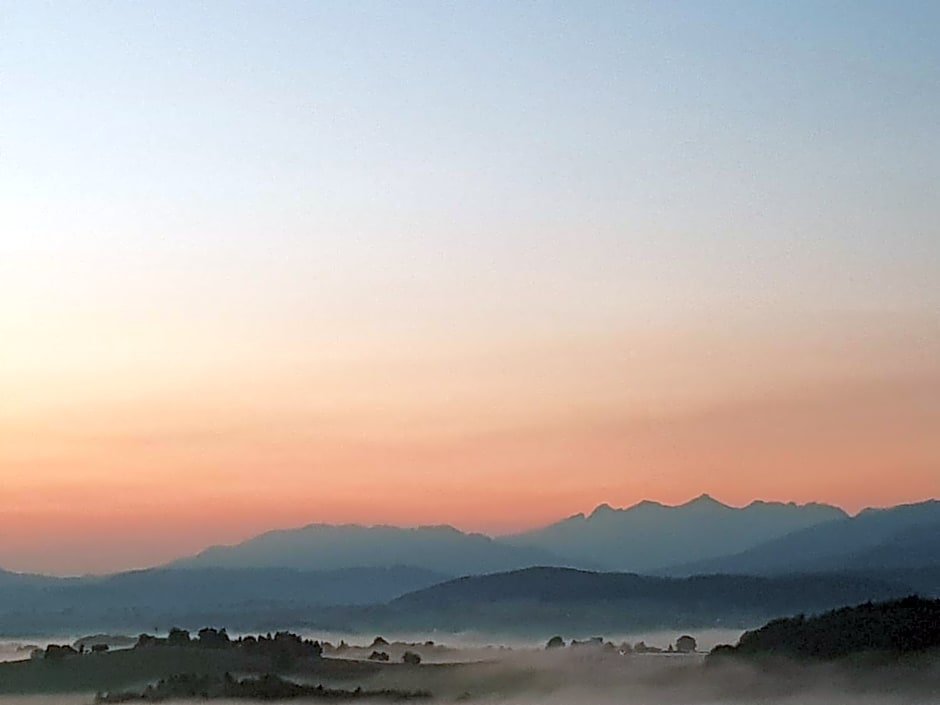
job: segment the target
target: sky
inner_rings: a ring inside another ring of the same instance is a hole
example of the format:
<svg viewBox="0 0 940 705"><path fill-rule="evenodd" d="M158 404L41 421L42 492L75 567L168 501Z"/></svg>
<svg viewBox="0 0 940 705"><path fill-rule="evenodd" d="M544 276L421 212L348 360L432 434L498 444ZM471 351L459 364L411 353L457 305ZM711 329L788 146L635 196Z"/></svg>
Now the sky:
<svg viewBox="0 0 940 705"><path fill-rule="evenodd" d="M544 524L604 502L624 507L646 498L675 504L705 492L737 506L755 499L835 503L850 511L940 496L940 5L933 2L172 2L0 2L0 568L71 575L147 566L275 528L322 522L443 524L494 535Z"/></svg>

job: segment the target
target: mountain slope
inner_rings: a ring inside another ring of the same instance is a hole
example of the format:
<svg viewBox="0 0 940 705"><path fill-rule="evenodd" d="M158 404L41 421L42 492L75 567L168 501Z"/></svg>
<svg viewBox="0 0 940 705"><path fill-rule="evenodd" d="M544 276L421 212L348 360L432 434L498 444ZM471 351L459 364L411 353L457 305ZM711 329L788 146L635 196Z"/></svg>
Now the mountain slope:
<svg viewBox="0 0 940 705"><path fill-rule="evenodd" d="M683 505L671 506L645 501L626 509L614 509L602 504L589 516L579 514L542 529L504 537L499 540L509 545L550 551L567 557L576 565L592 564L606 569L651 572L666 566L707 557L716 557L744 550L765 541L820 523L847 518L845 512L835 507L819 504L800 505L757 501L743 508L728 507L705 494Z"/></svg>
<svg viewBox="0 0 940 705"><path fill-rule="evenodd" d="M713 651L713 660L730 656L788 658L816 660L832 660L866 652L900 654L929 651L940 648L940 600L927 600L913 596L881 603L867 603L840 609L807 619L802 616L772 621L759 629L745 633L735 647L724 646Z"/></svg>
<svg viewBox="0 0 940 705"><path fill-rule="evenodd" d="M688 578L663 578L624 573L600 573L558 568L535 568L505 573L460 578L405 595L392 602L381 616L402 628L426 628L457 631L493 629L506 632L589 634L635 629L750 626L771 618L798 613L812 613L860 602L900 597L912 593L910 586L896 581L856 575L795 575L770 578L751 576L699 576Z"/></svg>
<svg viewBox="0 0 940 705"><path fill-rule="evenodd" d="M309 616L328 606L358 606L386 602L405 593L441 582L452 576L416 568L397 566L388 568L362 568L314 572L280 568L266 569L156 569L128 572L105 577L0 581L0 631L7 633L69 630L152 628L153 624L199 626L211 623L235 625L235 620L275 623Z"/></svg>
<svg viewBox="0 0 940 705"><path fill-rule="evenodd" d="M744 551L712 559L692 562L671 567L666 572L672 575L723 573L773 575L796 572L861 571L868 572L922 568L940 564L940 501L930 501L884 509L868 509L853 517L814 526L764 543Z"/></svg>
<svg viewBox="0 0 940 705"><path fill-rule="evenodd" d="M182 568L203 567L258 568L284 567L305 570L327 570L358 567L379 567L395 565L406 565L453 575L488 573L538 565L569 565L568 561L550 552L537 549L505 545L479 534L466 534L448 526L408 529L386 526L367 527L352 525L340 526L317 524L298 529L268 532L238 545L212 547L194 557L175 562L172 566Z"/></svg>
<svg viewBox="0 0 940 705"><path fill-rule="evenodd" d="M403 595L392 602L397 605L427 608L446 606L460 607L481 603L487 604L530 600L543 603L594 603L624 600L647 600L653 602L676 602L686 601L723 603L734 605L779 603L842 602L903 593L909 588L886 580L838 575L801 575L772 578L752 576L695 576L687 578L667 578L625 573L604 573L572 569L543 567L479 576L462 577Z"/></svg>

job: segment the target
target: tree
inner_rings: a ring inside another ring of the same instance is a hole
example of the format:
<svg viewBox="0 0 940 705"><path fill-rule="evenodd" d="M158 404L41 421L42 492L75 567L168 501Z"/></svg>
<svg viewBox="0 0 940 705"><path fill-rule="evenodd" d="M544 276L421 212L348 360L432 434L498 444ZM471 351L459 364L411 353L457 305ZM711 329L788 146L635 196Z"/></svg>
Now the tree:
<svg viewBox="0 0 940 705"><path fill-rule="evenodd" d="M407 651L403 654L402 659L403 663L411 665L417 665L421 663L421 659L420 655L411 651Z"/></svg>
<svg viewBox="0 0 940 705"><path fill-rule="evenodd" d="M560 636L554 636L546 643L546 649L561 648L565 646L565 640Z"/></svg>
<svg viewBox="0 0 940 705"><path fill-rule="evenodd" d="M199 645L208 648L225 648L231 644L225 628L218 630L206 627L199 630L198 635Z"/></svg>
<svg viewBox="0 0 940 705"><path fill-rule="evenodd" d="M66 645L59 645L51 644L46 647L44 654L44 659L48 661L56 661L78 655L78 652L73 647Z"/></svg>
<svg viewBox="0 0 940 705"><path fill-rule="evenodd" d="M692 653L696 651L697 645L695 638L689 635L683 635L678 638L675 645L676 651L686 654L687 653Z"/></svg>
<svg viewBox="0 0 940 705"><path fill-rule="evenodd" d="M170 646L188 646L190 643L190 635L188 631L175 627L170 629L167 641Z"/></svg>
<svg viewBox="0 0 940 705"><path fill-rule="evenodd" d="M159 645L160 641L157 637L143 633L139 635L138 640L134 648L147 648Z"/></svg>

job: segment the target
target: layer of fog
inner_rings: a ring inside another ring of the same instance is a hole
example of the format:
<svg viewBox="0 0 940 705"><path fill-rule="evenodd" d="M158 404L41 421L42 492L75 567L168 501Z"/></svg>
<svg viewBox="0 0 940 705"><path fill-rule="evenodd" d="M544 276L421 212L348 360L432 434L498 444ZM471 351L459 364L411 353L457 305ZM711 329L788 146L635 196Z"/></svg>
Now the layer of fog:
<svg viewBox="0 0 940 705"><path fill-rule="evenodd" d="M772 675L741 663L706 667L701 655L624 657L602 656L587 649L550 652L504 652L494 661L443 669L435 667L381 669L380 674L357 684L365 688L428 689L435 695L431 703L453 704L470 702L485 705L934 705L940 702L940 660L912 671L902 666L886 667L869 672L830 665L792 666ZM0 696L0 705L90 705L93 694L37 696ZM345 701L353 705L376 705L377 700ZM324 685L349 688L351 683L324 681ZM219 705L248 705L247 701L218 701ZM205 705L205 701L177 701L187 705Z"/></svg>
<svg viewBox="0 0 940 705"><path fill-rule="evenodd" d="M530 650L543 648L549 637L534 637L498 635L482 632L463 632L459 633L426 631L418 632L386 632L378 631L372 634L332 631L311 631L300 629L298 633L305 638L329 642L334 645L344 642L356 646L369 646L375 637L381 637L390 642L397 642L422 644L429 640L440 646L468 650L476 650L501 647ZM743 633L743 629L710 629L667 630L653 630L630 632L598 632L558 633L565 641L582 640L599 637L618 646L625 642L633 645L642 641L648 645L660 647L664 650L681 635L688 634L696 638L699 651L708 651L718 644L735 644Z"/></svg>
<svg viewBox="0 0 940 705"><path fill-rule="evenodd" d="M467 702L483 705L816 705L937 705L940 701L940 658L877 668L851 668L828 664L805 666L790 665L770 673L737 662L706 666L703 655L622 655L590 647L545 650L528 643L515 643L512 649L486 650L486 658L477 661L482 646L500 646L471 634L462 642L442 638L439 644L465 648L449 658L464 665L379 668L377 674L355 682L310 676L296 679L341 688L428 690L435 695L433 702L451 704ZM89 705L94 694L76 695L0 696L0 705ZM602 636L615 643L644 641L653 646L666 647L682 633L668 632ZM715 630L690 631L704 649L714 642L734 642L738 633ZM391 642L398 640L425 644L434 634L388 634L379 635ZM351 644L368 647L373 639L350 635L316 633L312 636L344 639ZM247 705L245 701L217 701L222 705ZM375 699L360 702L375 705Z"/></svg>
<svg viewBox="0 0 940 705"><path fill-rule="evenodd" d="M622 656L587 647L546 651L503 651L489 661L451 669L384 669L362 686L366 688L425 689L434 693L439 703L473 702L483 705L713 705L736 703L743 705L935 705L940 704L940 658L912 668L894 665L871 669L855 669L827 664L785 666L771 673L740 662L706 666L703 654ZM340 687L352 684L337 682Z"/></svg>
<svg viewBox="0 0 940 705"><path fill-rule="evenodd" d="M72 643L73 640L50 641L48 638L34 640L30 639L18 640L0 641L0 662L15 661L28 659L32 651L36 648L44 648L49 643Z"/></svg>

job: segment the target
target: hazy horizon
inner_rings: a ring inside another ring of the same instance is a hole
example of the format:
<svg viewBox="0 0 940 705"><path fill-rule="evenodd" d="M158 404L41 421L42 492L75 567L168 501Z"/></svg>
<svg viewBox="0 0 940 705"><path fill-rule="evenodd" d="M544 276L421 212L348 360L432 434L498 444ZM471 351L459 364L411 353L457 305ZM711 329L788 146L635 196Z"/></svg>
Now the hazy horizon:
<svg viewBox="0 0 940 705"><path fill-rule="evenodd" d="M679 508L706 497L730 508L741 509L762 503L804 506L820 504L843 510L851 518L867 510L886 509L907 504L934 501L940 501L940 496L930 496L896 505L867 506L851 511L834 504L811 502L798 502L757 498L738 504L726 502L706 492L672 504L648 498L621 507L605 501L584 511L577 511L550 519L548 521L504 532L487 532L459 526L448 522L429 524L393 524L382 522L332 522L313 521L296 524L274 525L241 535L235 533L228 539L212 544L203 544L185 552L172 555L154 562L141 562L110 566L102 570L91 563L88 569L72 567L66 568L54 566L43 568L48 559L41 554L29 554L25 556L13 556L13 562L4 563L2 548L0 548L0 570L22 573L33 573L61 577L76 577L111 574L126 571L159 567L176 560L196 555L205 549L220 546L236 545L241 542L271 532L298 530L314 526L417 529L447 527L466 533L482 534L491 538L509 537L520 532L541 528L579 516L589 517L598 509L605 506L621 511L649 502L668 508ZM17 563L17 558L26 562ZM30 567L34 564L41 567Z"/></svg>

